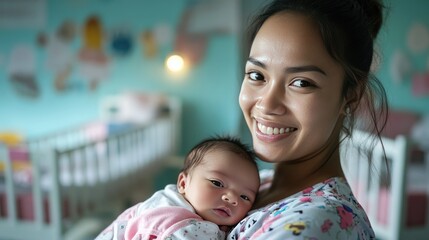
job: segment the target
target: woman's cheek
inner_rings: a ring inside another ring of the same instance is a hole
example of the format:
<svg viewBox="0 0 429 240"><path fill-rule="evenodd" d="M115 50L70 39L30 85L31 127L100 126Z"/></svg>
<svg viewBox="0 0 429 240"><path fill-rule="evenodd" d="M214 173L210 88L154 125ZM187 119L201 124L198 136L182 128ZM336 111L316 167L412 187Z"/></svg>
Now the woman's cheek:
<svg viewBox="0 0 429 240"><path fill-rule="evenodd" d="M244 114L245 108L246 110L246 105L248 105L249 97L243 90L243 88L240 92L240 94L238 98L238 101L240 105L240 107Z"/></svg>
<svg viewBox="0 0 429 240"><path fill-rule="evenodd" d="M246 111L250 104L251 99L252 99L251 97L246 90L244 86L243 86L240 92L239 99L239 103L240 107L244 113Z"/></svg>

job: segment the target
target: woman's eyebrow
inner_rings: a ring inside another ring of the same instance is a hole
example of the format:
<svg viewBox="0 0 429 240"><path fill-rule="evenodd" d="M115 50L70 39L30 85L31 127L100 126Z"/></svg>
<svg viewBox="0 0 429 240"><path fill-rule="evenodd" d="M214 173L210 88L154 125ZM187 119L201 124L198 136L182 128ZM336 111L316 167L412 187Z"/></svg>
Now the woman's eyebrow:
<svg viewBox="0 0 429 240"><path fill-rule="evenodd" d="M325 71L324 71L318 67L313 65L304 65L306 66L302 66L290 67L286 68L286 72L289 73L309 72L314 71L314 72L318 72L326 76L326 75Z"/></svg>
<svg viewBox="0 0 429 240"><path fill-rule="evenodd" d="M286 73L290 73L309 72L313 72L311 71L322 73L320 74L326 75L326 72L324 71L320 68L314 65L306 65L302 66L290 67L286 68ZM262 62L254 58L250 57L248 58L248 62L265 69L266 67L266 65Z"/></svg>
<svg viewBox="0 0 429 240"><path fill-rule="evenodd" d="M262 68L266 68L266 65L262 62L254 58L250 57L249 57L247 61L253 64Z"/></svg>

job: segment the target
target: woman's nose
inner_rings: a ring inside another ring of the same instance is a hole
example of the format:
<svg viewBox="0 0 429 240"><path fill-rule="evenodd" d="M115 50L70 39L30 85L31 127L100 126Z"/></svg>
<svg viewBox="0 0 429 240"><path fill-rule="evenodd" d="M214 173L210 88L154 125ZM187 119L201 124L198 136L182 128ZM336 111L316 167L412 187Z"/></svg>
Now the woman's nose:
<svg viewBox="0 0 429 240"><path fill-rule="evenodd" d="M265 88L265 91L262 91L260 96L258 98L256 104L256 108L261 112L268 115L281 115L285 113L286 111L285 101L286 95L285 91L283 87L274 85L270 85Z"/></svg>
<svg viewBox="0 0 429 240"><path fill-rule="evenodd" d="M237 196L234 195L236 194L230 193L224 193L226 194L222 195L222 200L229 203L230 204L235 205L233 206L238 205L238 201Z"/></svg>

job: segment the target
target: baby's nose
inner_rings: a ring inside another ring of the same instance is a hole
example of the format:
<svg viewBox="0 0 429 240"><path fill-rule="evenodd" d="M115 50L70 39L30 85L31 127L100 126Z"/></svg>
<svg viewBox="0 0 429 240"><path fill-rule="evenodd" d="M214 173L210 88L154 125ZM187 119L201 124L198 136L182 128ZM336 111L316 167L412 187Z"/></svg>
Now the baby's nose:
<svg viewBox="0 0 429 240"><path fill-rule="evenodd" d="M222 197L222 200L227 202L235 206L236 205L238 205L237 197L234 195L236 194L228 193L226 195L225 193Z"/></svg>

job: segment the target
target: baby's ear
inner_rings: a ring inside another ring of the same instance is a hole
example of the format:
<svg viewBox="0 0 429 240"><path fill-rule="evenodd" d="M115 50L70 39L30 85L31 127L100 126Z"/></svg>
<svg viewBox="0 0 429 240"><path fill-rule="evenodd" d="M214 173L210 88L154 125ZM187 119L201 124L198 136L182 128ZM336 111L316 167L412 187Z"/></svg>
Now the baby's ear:
<svg viewBox="0 0 429 240"><path fill-rule="evenodd" d="M179 192L179 193L184 194L185 192L186 185L187 183L187 179L188 175L186 173L182 172L180 172L178 177L177 184L177 188Z"/></svg>

